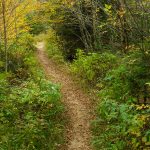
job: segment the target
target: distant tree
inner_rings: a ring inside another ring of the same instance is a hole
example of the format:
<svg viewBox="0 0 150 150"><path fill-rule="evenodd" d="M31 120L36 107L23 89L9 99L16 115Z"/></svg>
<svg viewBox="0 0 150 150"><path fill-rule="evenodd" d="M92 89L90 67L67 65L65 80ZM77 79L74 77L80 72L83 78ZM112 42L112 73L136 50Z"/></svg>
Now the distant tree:
<svg viewBox="0 0 150 150"><path fill-rule="evenodd" d="M0 27L1 45L1 50L4 51L5 55L5 70L7 73L8 69L8 53L11 45L17 43L17 39L19 36L21 34L29 30L29 27L27 23L26 22L26 15L35 8L34 3L35 5L35 1L23 0L24 1L16 0L0 0Z"/></svg>

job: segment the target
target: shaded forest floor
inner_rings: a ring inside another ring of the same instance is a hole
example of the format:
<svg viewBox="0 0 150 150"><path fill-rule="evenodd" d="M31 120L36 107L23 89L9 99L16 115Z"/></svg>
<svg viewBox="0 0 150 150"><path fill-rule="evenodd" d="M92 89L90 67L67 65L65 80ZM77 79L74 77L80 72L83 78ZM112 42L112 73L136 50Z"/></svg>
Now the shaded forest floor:
<svg viewBox="0 0 150 150"><path fill-rule="evenodd" d="M47 76L49 77L52 82L56 83L61 85L62 101L65 105L66 109L66 116L68 116L69 122L67 126L66 133L65 132L66 138L66 142L62 149L65 150L90 150L92 149L90 145L91 134L90 127L90 122L93 118L93 114L91 102L89 96L83 92L81 88L76 85L72 79L72 77L68 74L66 70L61 68L56 63L49 59L45 51L44 46L44 42L39 42L37 45L38 51L37 55L40 63L43 67Z"/></svg>

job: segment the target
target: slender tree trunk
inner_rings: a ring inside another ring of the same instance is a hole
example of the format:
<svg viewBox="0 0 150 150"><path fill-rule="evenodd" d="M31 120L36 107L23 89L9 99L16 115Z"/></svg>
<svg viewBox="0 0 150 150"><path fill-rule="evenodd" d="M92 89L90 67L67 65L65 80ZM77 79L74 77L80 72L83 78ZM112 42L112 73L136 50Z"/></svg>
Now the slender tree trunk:
<svg viewBox="0 0 150 150"><path fill-rule="evenodd" d="M8 58L7 45L7 31L6 18L6 5L5 0L2 0L2 12L3 24L3 28L4 32L3 30L4 34L4 43L5 57L5 70L7 74L8 71Z"/></svg>
<svg viewBox="0 0 150 150"><path fill-rule="evenodd" d="M128 36L127 25L126 21L126 17L124 16L125 6L125 1L123 0L119 0L120 4L120 12L123 13L123 16L119 16L122 30L122 43L124 50L125 54L126 53L126 49L127 50L129 45Z"/></svg>
<svg viewBox="0 0 150 150"><path fill-rule="evenodd" d="M15 27L15 33L16 43L17 41L18 34L17 25L17 21L16 8L14 11L14 15Z"/></svg>
<svg viewBox="0 0 150 150"><path fill-rule="evenodd" d="M93 36L94 48L96 48L97 40L97 34L96 36L97 32L96 29L97 31L97 26L95 25L97 25L96 21L97 17L96 18L96 13L97 5L96 7L97 3L96 5L97 2L93 0L91 0L91 4L92 14L92 24L93 32Z"/></svg>

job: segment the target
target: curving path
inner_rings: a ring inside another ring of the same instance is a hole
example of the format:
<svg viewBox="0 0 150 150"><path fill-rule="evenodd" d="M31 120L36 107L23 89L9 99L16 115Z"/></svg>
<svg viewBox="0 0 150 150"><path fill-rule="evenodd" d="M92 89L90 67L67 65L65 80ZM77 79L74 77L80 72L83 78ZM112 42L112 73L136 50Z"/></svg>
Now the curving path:
<svg viewBox="0 0 150 150"><path fill-rule="evenodd" d="M64 71L66 70L62 70L57 66L58 65L51 60L50 60L44 51L44 42L39 42L37 45L38 51L37 55L39 60L45 71L46 75L50 77L51 81L58 84L61 84L61 91L63 96L62 100L66 107L67 112L66 113L69 119L69 125L67 126L66 141L67 141L65 145L61 150L93 150L90 146L90 140L91 136L90 129L90 121L92 118L92 111L89 97L75 84L71 78L71 76Z"/></svg>

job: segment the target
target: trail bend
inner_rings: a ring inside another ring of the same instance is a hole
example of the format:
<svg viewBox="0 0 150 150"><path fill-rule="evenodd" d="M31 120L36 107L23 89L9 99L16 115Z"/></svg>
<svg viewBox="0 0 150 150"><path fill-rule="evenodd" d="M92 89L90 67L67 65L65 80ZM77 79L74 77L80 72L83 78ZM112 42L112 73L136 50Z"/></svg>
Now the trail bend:
<svg viewBox="0 0 150 150"><path fill-rule="evenodd" d="M91 146L90 145L91 134L90 129L90 122L92 118L91 104L89 96L88 96L75 84L70 75L63 70L58 67L56 63L49 59L45 51L44 44L44 42L39 42L37 45L37 50L38 48L37 55L38 59L43 68L47 76L49 76L51 81L54 83L61 84L62 102L63 102L65 106L67 111L66 114L69 118L69 122L67 126L66 139L66 143L61 150L92 150Z"/></svg>

